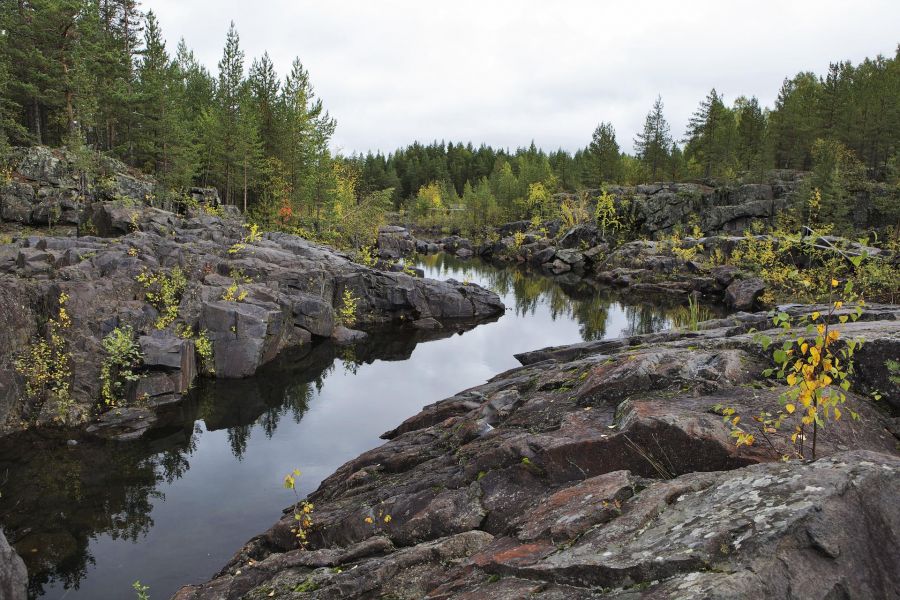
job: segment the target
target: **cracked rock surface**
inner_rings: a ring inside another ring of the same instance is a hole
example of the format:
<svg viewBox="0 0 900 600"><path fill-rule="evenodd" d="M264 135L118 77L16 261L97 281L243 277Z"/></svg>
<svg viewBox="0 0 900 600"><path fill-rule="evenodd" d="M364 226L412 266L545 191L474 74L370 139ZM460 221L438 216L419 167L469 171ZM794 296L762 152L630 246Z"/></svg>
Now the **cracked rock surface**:
<svg viewBox="0 0 900 600"><path fill-rule="evenodd" d="M900 349L900 308L872 305L861 321L845 326L845 336L867 339L857 355L857 386L847 401L862 419L832 423L818 433L817 462L779 461L786 446L737 448L714 405L723 404L746 416L777 407L782 386L760 378L766 359L748 330L765 326L767 315L745 313L705 324L697 332L669 332L546 349L518 356L522 366L432 405L385 434L386 443L343 465L308 498L315 506L307 549L297 548L291 510L269 530L249 541L210 582L181 588L176 600L291 598L707 598L895 598L900 590L895 574L900 563L900 461L895 414L899 389L880 387L886 397L879 405L861 395L882 384L878 368ZM797 315L811 307L784 307Z"/></svg>

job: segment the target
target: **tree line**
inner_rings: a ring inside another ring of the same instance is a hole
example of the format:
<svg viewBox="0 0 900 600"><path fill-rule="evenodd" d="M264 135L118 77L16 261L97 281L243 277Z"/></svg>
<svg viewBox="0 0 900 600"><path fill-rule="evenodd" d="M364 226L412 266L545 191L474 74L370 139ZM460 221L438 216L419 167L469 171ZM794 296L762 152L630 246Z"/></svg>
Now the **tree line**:
<svg viewBox="0 0 900 600"><path fill-rule="evenodd" d="M181 190L193 185L216 186L225 202L265 215L267 219L313 218L317 228L323 215L345 214L352 195L357 205L370 196L411 211L427 211L430 207L473 206L485 216L509 217L532 210L553 192L664 180L761 181L772 168L815 170L824 164L841 165L864 179L896 182L900 160L900 46L892 59L880 56L857 63L833 62L823 76L806 71L784 81L773 107L762 107L755 97L739 97L729 103L713 88L699 104L682 136L670 129L662 97L656 98L634 143L634 155L622 151L612 122L600 122L586 146L572 153L561 150L546 152L532 145L515 151L458 143L416 143L386 154L379 152L344 157L332 155L328 145L337 125L315 93L308 71L297 57L286 75L280 77L267 53L248 62L232 23L215 74L200 64L183 39L170 52L152 10L143 14L136 0L0 0L0 146L38 144L83 148L111 155L156 177L166 189Z"/></svg>

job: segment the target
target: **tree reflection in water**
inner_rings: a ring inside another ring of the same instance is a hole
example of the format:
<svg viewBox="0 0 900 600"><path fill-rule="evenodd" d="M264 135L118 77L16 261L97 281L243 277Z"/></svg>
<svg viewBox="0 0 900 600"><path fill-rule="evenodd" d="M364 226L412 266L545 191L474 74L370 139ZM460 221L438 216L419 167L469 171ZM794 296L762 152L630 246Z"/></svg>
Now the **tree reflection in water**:
<svg viewBox="0 0 900 600"><path fill-rule="evenodd" d="M405 361L419 343L451 336L473 325L462 324L437 331L373 332L366 342L351 349L339 349L326 341L278 357L255 376L244 380L202 381L185 401L161 416L164 426L153 432L150 438L130 443L116 443L87 438L73 431L28 431L0 440L0 521L12 543L25 560L30 574L30 595L41 596L49 583L56 588L77 589L94 565L90 542L99 536L137 542L153 528L152 505L166 500L160 488L186 476L191 467L190 461L204 432L225 431L230 451L239 462L244 457L254 430L271 440L285 418L298 425L341 361L340 377L354 377L359 366L376 360ZM576 322L583 341L598 340L606 336L612 306L627 318L626 335L658 331L671 322L679 309L667 299L635 299L578 279L573 275L554 278L516 268L499 268L477 261L460 261L444 254L419 259L433 277L469 278L497 291L518 318L548 310L552 319Z"/></svg>

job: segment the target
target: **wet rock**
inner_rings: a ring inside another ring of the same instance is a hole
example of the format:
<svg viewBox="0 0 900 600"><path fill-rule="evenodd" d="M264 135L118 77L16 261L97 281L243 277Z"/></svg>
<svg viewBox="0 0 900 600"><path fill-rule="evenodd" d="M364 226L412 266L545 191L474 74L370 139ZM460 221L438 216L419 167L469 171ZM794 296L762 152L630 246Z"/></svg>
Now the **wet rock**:
<svg viewBox="0 0 900 600"><path fill-rule="evenodd" d="M726 305L736 310L750 310L754 308L759 298L765 290L765 284L761 278L750 278L749 279L735 280L727 287L725 294L725 299Z"/></svg>
<svg viewBox="0 0 900 600"><path fill-rule="evenodd" d="M24 562L16 553L7 541L1 529L0 532L0 598L7 600L26 600L28 579Z"/></svg>
<svg viewBox="0 0 900 600"><path fill-rule="evenodd" d="M465 552L449 565L437 556L407 571L406 592L384 579L364 589L346 586L342 573L326 572L309 561L302 570L274 565L296 564L291 514L245 545L214 581L182 591L180 598L210 598L223 593L252 598L283 583L314 582L320 591L341 589L344 597L517 598L530 593L549 598L591 598L602 588L614 596L631 597L636 591L656 597L786 597L788 589L812 589L816 598L859 589L863 597L889 597L898 591L892 577L897 551L878 554L900 534L900 517L892 500L900 484L900 460L891 420L860 395L848 393L848 406L862 415L859 421L842 421L819 431L817 463L779 462L780 455L791 453L790 441L777 439L769 446L735 447L730 426L712 406L726 405L747 416L777 405L784 387L759 382L763 361L748 329L765 325L767 315L742 313L693 332L669 332L548 349L519 357L524 366L507 372L482 385L430 405L384 436L388 441L342 466L308 498L317 506L309 553L321 560L387 537L392 545L380 554L351 561L362 576L413 552L417 557L458 536L479 534L478 550ZM875 306L868 321L855 322L846 334L891 343L900 332L896 308ZM269 572L247 576L245 566L250 559L274 566ZM781 307L793 314L808 307ZM832 524L850 522L849 530Z"/></svg>
<svg viewBox="0 0 900 600"><path fill-rule="evenodd" d="M339 326L334 329L331 336L335 343L341 346L347 346L355 344L364 340L367 338L367 334L362 331L347 328L342 326Z"/></svg>

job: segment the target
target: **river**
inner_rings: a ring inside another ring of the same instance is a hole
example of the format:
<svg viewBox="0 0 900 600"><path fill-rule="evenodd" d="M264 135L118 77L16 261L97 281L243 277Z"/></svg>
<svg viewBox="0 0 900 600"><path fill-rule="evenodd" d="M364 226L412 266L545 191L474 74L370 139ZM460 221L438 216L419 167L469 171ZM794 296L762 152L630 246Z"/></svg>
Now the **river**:
<svg viewBox="0 0 900 600"><path fill-rule="evenodd" d="M167 598L182 585L208 579L251 537L267 529L294 498L281 484L283 476L295 468L301 469L300 494L307 494L344 462L381 443L379 435L430 404L519 365L512 354L542 347L661 330L681 313L655 302L629 300L575 278L553 279L514 268L500 268L476 261L462 262L446 255L432 255L418 260L427 277L470 281L498 291L507 307L505 316L463 332L378 334L355 352L337 349L325 341L303 355L286 354L252 378L236 381L203 381L170 419L170 425L135 443L98 442L72 433L32 431L0 440L0 523L29 568L31 595L36 598L110 600L134 597L132 582L140 579L155 600Z"/></svg>

